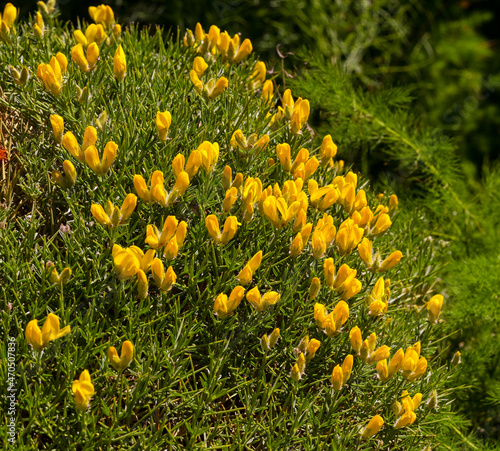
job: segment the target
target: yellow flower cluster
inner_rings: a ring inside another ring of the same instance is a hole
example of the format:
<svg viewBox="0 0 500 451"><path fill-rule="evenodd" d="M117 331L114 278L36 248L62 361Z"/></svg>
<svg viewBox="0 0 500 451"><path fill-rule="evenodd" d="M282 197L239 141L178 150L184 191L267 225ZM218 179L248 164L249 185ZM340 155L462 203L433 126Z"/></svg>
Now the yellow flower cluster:
<svg viewBox="0 0 500 451"><path fill-rule="evenodd" d="M348 354L341 365L336 365L332 371L331 380L334 390L340 391L342 387L349 379L352 371L353 363L353 356Z"/></svg>
<svg viewBox="0 0 500 451"><path fill-rule="evenodd" d="M290 88L283 93L282 106L278 107L278 111L271 116L270 123L273 128L279 127L285 119L289 121L290 130L292 134L299 134L309 117L310 111L310 105L308 100L300 97L294 101Z"/></svg>
<svg viewBox="0 0 500 451"><path fill-rule="evenodd" d="M59 96L61 94L63 87L63 77L66 73L68 64L66 56L60 52L58 52L55 57L53 56L48 64L42 63L37 67L37 77L43 84L46 90L55 96Z"/></svg>
<svg viewBox="0 0 500 451"><path fill-rule="evenodd" d="M330 379L334 390L340 391L351 378L355 356L368 365L374 364L379 380L384 384L400 372L407 382L414 382L427 372L427 359L420 355L420 341L405 350L399 348L391 358L391 347L378 345L375 331L363 339L360 327L346 324L355 317L359 305L372 324L389 310L390 280L380 276L371 288L371 279L362 302L352 301L363 289L362 278L367 272L380 273L394 268L403 257L399 250L384 259L373 250L373 243L392 226L391 216L399 202L393 194L387 205L369 206L366 191L358 186L358 176L353 172L343 172L343 162L334 163L338 148L330 135L325 136L319 149L306 149L297 135L306 134L310 110L309 100L300 98L294 99L289 88L283 93L281 106L272 105L274 86L272 80L266 80L266 64L258 60L241 84L251 97L260 89L263 125L253 128L244 123L234 123L220 143L200 139L187 154L171 152L172 117L176 128L179 111L159 111L157 103L149 120L155 143L172 160L171 168L153 171L147 182L142 174L132 175L136 194L128 193L120 207L108 200L103 206L93 202L89 211L98 223L111 229L126 225L136 210L138 196L149 212L171 207L191 188L187 196L191 203L197 184L222 176L223 200L221 210L213 205L193 206L205 223L212 251L223 254L230 248L238 258L245 249L244 232L260 221L277 242L284 235L291 242L289 255L282 256L297 265L313 257L306 267L310 268L309 300L320 299L314 305L315 325L331 339L348 330L353 353L334 366ZM180 291L183 286L172 266L187 239L188 223L163 210L163 225L147 224L144 242L150 249L129 245L123 247L115 243L120 231L112 230L111 255L118 280L132 282L137 288L138 298L143 301L149 294L149 273L159 292ZM252 52L251 42L211 26L207 34L198 23L194 32L187 30L183 42L190 50L188 72L194 88L204 99L196 99L205 105L229 88L228 67L243 62ZM118 82L123 82L127 73L126 54L118 41L121 30L109 5L88 8L95 23L73 33L77 43L71 50L71 58L85 78L105 64L104 58L113 52L100 50L105 41L114 46L113 75ZM221 320L233 315L245 296L255 317L286 302L279 292L265 288L266 271L259 270L266 250L260 242L234 274L238 284L234 289L228 284L214 299L214 313ZM95 122L96 127L86 125L81 146L72 131L64 132L64 118L56 114L50 116L54 140L76 160L87 165L96 175L108 174L116 158L122 158L124 144L108 141L100 155L96 145L107 118L105 110ZM46 90L56 97L62 94L65 80L76 68L72 66L68 74L66 56L60 52L38 67L37 75ZM52 341L69 333L70 325L60 330L58 317L50 313L41 331L34 319L26 327L26 340L39 353ZM297 382L305 376L306 366L320 349L321 342L306 335L299 343L290 377ZM95 391L89 373L86 369L72 385L77 409L86 410ZM405 391L394 428L413 424L422 397L420 393L411 398ZM133 359L134 345L128 340L123 342L120 357L115 347L108 349L108 360L117 371L123 372ZM233 170L228 164L221 173L215 171L221 154L226 161L249 163L250 170L259 166L257 156L268 158L267 168L256 174L238 172L233 179ZM63 162L64 175L54 169L51 177L60 188L68 189L76 185L76 168L69 159ZM9 3L0 18L2 38L10 36L17 16L17 10ZM429 322L438 323L444 296L434 295L426 305ZM281 329L277 328L260 338L261 349L266 353L277 346ZM382 417L376 414L360 434L364 440L373 437L385 423ZM54 284L65 284L72 275L68 267L60 274L51 266L48 280ZM33 27L36 38L43 39L46 30L42 15L37 13ZM330 305L320 294L322 278L326 287L323 291L336 298ZM83 89L78 97L89 102L90 92ZM352 261L356 248L364 266ZM224 66L217 74L211 73L220 60ZM278 175L279 183L270 181L270 174ZM53 2L44 7L53 9ZM74 133L81 133L85 124ZM261 216L251 224L257 214Z"/></svg>
<svg viewBox="0 0 500 451"><path fill-rule="evenodd" d="M401 403L396 401L393 406L393 410L396 416L398 417L394 425L394 429L399 429L412 424L415 422L416 418L415 410L419 407L422 399L422 394L418 393L411 397L405 389L401 396Z"/></svg>
<svg viewBox="0 0 500 451"><path fill-rule="evenodd" d="M240 38L237 33L231 38L227 31L221 32L217 26L213 25L210 28L208 33L206 33L198 22L194 33L188 29L183 39L183 44L199 54L215 57L220 55L224 60L233 63L239 63L254 51L250 40L246 38L240 45Z"/></svg>
<svg viewBox="0 0 500 451"><path fill-rule="evenodd" d="M332 312L328 313L325 306L317 302L314 306L314 317L317 327L321 329L330 337L332 337L339 333L341 328L345 323L349 317L349 305L344 301L339 301L336 305Z"/></svg>

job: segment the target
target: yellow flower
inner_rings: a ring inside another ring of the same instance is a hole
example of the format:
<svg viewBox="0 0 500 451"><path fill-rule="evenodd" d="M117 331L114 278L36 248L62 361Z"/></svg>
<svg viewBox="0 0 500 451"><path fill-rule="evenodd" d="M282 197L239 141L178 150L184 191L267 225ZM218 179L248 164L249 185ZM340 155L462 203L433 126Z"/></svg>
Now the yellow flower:
<svg viewBox="0 0 500 451"><path fill-rule="evenodd" d="M330 338L337 334L342 326L347 320L349 316L349 307L347 303L343 301L339 301L336 305L333 311L329 314L323 304L316 303L314 307L314 318L317 326L322 329Z"/></svg>
<svg viewBox="0 0 500 451"><path fill-rule="evenodd" d="M262 311L268 307L277 303L280 299L281 295L274 291L268 292L261 296L260 292L257 286L251 290L247 292L246 297L247 299L257 311Z"/></svg>
<svg viewBox="0 0 500 451"><path fill-rule="evenodd" d="M390 196L389 203L389 208L392 212L392 210L396 210L398 207L398 197L394 194Z"/></svg>
<svg viewBox="0 0 500 451"><path fill-rule="evenodd" d="M94 41L97 45L101 45L103 41L107 38L107 34L105 33L104 28L101 24L90 24L85 31L85 37L87 44L85 45L91 45Z"/></svg>
<svg viewBox="0 0 500 451"><path fill-rule="evenodd" d="M154 198L152 197L151 193L156 185L161 185L163 188L164 181L164 177L162 171L154 171L152 175L150 185L152 190L148 190L146 183L144 179L141 175L134 175L133 181L135 189L138 195L144 202L149 203L153 202Z"/></svg>
<svg viewBox="0 0 500 451"><path fill-rule="evenodd" d="M368 358L366 359L367 363L371 363L386 359L390 356L390 349L388 346L384 345L375 350L369 354Z"/></svg>
<svg viewBox="0 0 500 451"><path fill-rule="evenodd" d="M197 173L202 163L202 156L201 152L197 148L190 153L186 166L185 159L184 155L180 154L176 155L172 162L172 168L175 175L177 178L183 170L188 174L189 178L194 177Z"/></svg>
<svg viewBox="0 0 500 451"><path fill-rule="evenodd" d="M164 265L161 260L156 257L151 264L151 268L153 279L160 290L164 292L171 290L172 286L176 283L177 276L171 265L165 273Z"/></svg>
<svg viewBox="0 0 500 451"><path fill-rule="evenodd" d="M219 146L217 142L213 143L208 141L204 141L198 146L197 150L201 156L201 165L206 169L207 173L211 171L217 163L219 156Z"/></svg>
<svg viewBox="0 0 500 451"><path fill-rule="evenodd" d="M43 39L45 28L43 18L40 12L37 11L35 17L35 22L33 26L34 33L36 38L39 40Z"/></svg>
<svg viewBox="0 0 500 451"><path fill-rule="evenodd" d="M402 257L403 256L401 251L395 251L381 263L379 268L378 269L379 272L382 272L391 269L398 264Z"/></svg>
<svg viewBox="0 0 500 451"><path fill-rule="evenodd" d="M237 199L238 197L238 192L237 188L233 187L231 187L231 188L227 190L225 196L223 204L223 209L224 213L228 213Z"/></svg>
<svg viewBox="0 0 500 451"><path fill-rule="evenodd" d="M291 205L287 205L286 200L282 197L277 198L271 195L265 199L262 205L263 215L269 220L270 220L274 227L279 228L283 227L296 217L301 206L301 202L297 201L291 203ZM279 210L280 216L277 215Z"/></svg>
<svg viewBox="0 0 500 451"><path fill-rule="evenodd" d="M103 154L102 161L100 160L98 152L94 145L90 145L84 152L85 160L88 165L96 174L100 175L104 174L108 171L115 159L118 145L112 141L111 141L106 144Z"/></svg>
<svg viewBox="0 0 500 451"><path fill-rule="evenodd" d="M219 38L217 42L217 48L220 53L222 58L230 62L239 63L249 55L253 50L253 48L250 40L246 39L240 44L240 38L238 34L235 34L232 39L226 31L219 34Z"/></svg>
<svg viewBox="0 0 500 451"><path fill-rule="evenodd" d="M388 307L384 278L380 277L375 284L375 285L371 292L366 299L366 303L369 308L369 316L377 316L382 315L386 312Z"/></svg>
<svg viewBox="0 0 500 451"><path fill-rule="evenodd" d="M388 377L390 378L400 370L403 364L404 355L404 351L400 348L391 359L388 366Z"/></svg>
<svg viewBox="0 0 500 451"><path fill-rule="evenodd" d="M432 323L437 323L438 319L440 315L444 299L442 295L437 294L432 297L427 304L426 307L428 314L429 321Z"/></svg>
<svg viewBox="0 0 500 451"><path fill-rule="evenodd" d="M4 15L0 14L0 22L4 22L5 23L7 27L11 28L13 25L17 17L17 8L11 3L7 3L4 8L3 14Z"/></svg>
<svg viewBox="0 0 500 451"><path fill-rule="evenodd" d="M145 243L149 245L152 249L160 249L167 245L170 240L175 237L176 233L179 223L176 217L170 214L165 220L163 226L161 234L155 225L149 225L147 226ZM184 221L182 221L186 226L182 226L187 228L187 225Z"/></svg>
<svg viewBox="0 0 500 451"><path fill-rule="evenodd" d="M323 265L324 271L324 275L326 283L328 287L333 288L335 277L336 268L335 267L333 258L326 258Z"/></svg>
<svg viewBox="0 0 500 451"><path fill-rule="evenodd" d="M62 141L62 146L74 157L81 162L85 161L85 155L78 143L73 133L72 132L68 132L63 135Z"/></svg>
<svg viewBox="0 0 500 451"><path fill-rule="evenodd" d="M408 392L405 390L402 394L401 398L402 398L401 404L397 403L400 408L398 413L399 417L394 425L395 428L398 429L412 424L416 419L416 415L414 412L420 404L422 399L422 393L417 393L413 398L409 396Z"/></svg>
<svg viewBox="0 0 500 451"><path fill-rule="evenodd" d="M331 135L326 135L323 139L322 144L320 150L320 160L322 166L333 166L333 158L336 156L338 147L333 142Z"/></svg>
<svg viewBox="0 0 500 451"><path fill-rule="evenodd" d="M349 336L351 345L355 352L359 355L361 349L362 343L362 337L361 332L358 326L355 326L355 327L351 329Z"/></svg>
<svg viewBox="0 0 500 451"><path fill-rule="evenodd" d="M236 233L239 224L236 216L229 216L225 221L224 228L221 234L219 224L217 217L214 215L208 215L205 220L205 224L210 235L214 240L217 244L221 244L225 245L233 238Z"/></svg>
<svg viewBox="0 0 500 451"><path fill-rule="evenodd" d="M91 381L90 375L88 371L84 370L81 374L78 380L73 381L72 387L72 391L75 396L76 409L84 411L89 407L90 399L95 393L94 387Z"/></svg>
<svg viewBox="0 0 500 451"><path fill-rule="evenodd" d="M348 380L351 374L353 363L353 355L348 355L344 360L342 366L338 365L335 366L332 372L332 375L330 380L333 386L334 390L339 391L342 387Z"/></svg>
<svg viewBox="0 0 500 451"><path fill-rule="evenodd" d="M122 81L126 74L126 59L125 54L120 43L117 49L114 56L113 63L113 72L115 77L118 81Z"/></svg>
<svg viewBox="0 0 500 451"><path fill-rule="evenodd" d="M54 313L50 313L46 319L41 331L35 319L29 322L26 328L25 337L27 341L36 351L40 352L48 345L50 341L60 338L70 333L71 329L69 325L60 330L60 320Z"/></svg>
<svg viewBox="0 0 500 451"><path fill-rule="evenodd" d="M297 257L302 251L304 247L303 237L302 239L301 233L298 233L292 241L290 249L290 253L293 258Z"/></svg>
<svg viewBox="0 0 500 451"><path fill-rule="evenodd" d="M64 128L64 121L62 117L54 114L50 116L50 121L52 126L54 137L54 141L55 139L56 143L61 144L62 143Z"/></svg>
<svg viewBox="0 0 500 451"><path fill-rule="evenodd" d="M229 298L224 294L219 294L215 300L214 309L216 314L219 318L223 319L231 315L236 308L237 308L244 296L245 289L240 286L236 286L232 291Z"/></svg>
<svg viewBox="0 0 500 451"><path fill-rule="evenodd" d="M129 341L127 340L123 342L121 350L121 354L120 358L115 347L110 347L108 351L108 358L112 366L118 371L122 371L126 369L132 360L133 356L134 349L134 345Z"/></svg>
<svg viewBox="0 0 500 451"><path fill-rule="evenodd" d="M362 285L360 281L355 278L357 274L357 270L350 268L347 264L343 264L340 268L336 276L333 284L333 288L341 295L342 299L347 300L359 293L361 291Z"/></svg>
<svg viewBox="0 0 500 451"><path fill-rule="evenodd" d="M72 273L71 269L68 267L63 270L60 275L58 274L57 269L53 266L51 266L49 278L49 281L53 284L59 284L63 285L67 283L71 277Z"/></svg>
<svg viewBox="0 0 500 451"><path fill-rule="evenodd" d="M87 39L85 35L81 30L78 29L74 31L74 36L77 42L86 48L88 44L88 43Z"/></svg>
<svg viewBox="0 0 500 451"><path fill-rule="evenodd" d="M114 17L114 13L111 7L107 5L102 4L97 7L90 6L88 10L90 16L96 24L100 24L106 26L107 29L111 29L113 26L115 21Z"/></svg>
<svg viewBox="0 0 500 451"><path fill-rule="evenodd" d="M249 84L251 89L258 89L265 82L266 74L267 72L265 63L261 61L259 61L255 64L253 72L250 78Z"/></svg>
<svg viewBox="0 0 500 451"><path fill-rule="evenodd" d="M99 49L98 45L94 42L87 47L87 49L86 54L89 67L89 70L92 70L95 66L99 58Z"/></svg>
<svg viewBox="0 0 500 451"><path fill-rule="evenodd" d="M269 337L265 334L261 337L261 347L262 347L264 351L268 351L275 347L280 335L280 328L275 328Z"/></svg>
<svg viewBox="0 0 500 451"><path fill-rule="evenodd" d="M407 348L404 354L401 367L403 372L403 376L409 381L413 381L422 376L425 372L427 368L427 361L424 357L420 357L420 342L418 342L411 347Z"/></svg>
<svg viewBox="0 0 500 451"><path fill-rule="evenodd" d="M373 266L374 261L373 260L373 252L372 243L366 238L364 238L360 244L358 246L358 252L361 259L362 259L369 269Z"/></svg>
<svg viewBox="0 0 500 451"><path fill-rule="evenodd" d="M170 112L167 111L163 112L158 111L156 115L156 125L158 129L160 141L166 141L169 128L170 128L171 122L171 116Z"/></svg>
<svg viewBox="0 0 500 451"><path fill-rule="evenodd" d="M49 64L42 63L38 66L37 71L37 77L43 82L45 89L55 96L59 96L61 94L63 86L63 81L62 77L63 73L61 69L61 66L57 58L53 56L51 59Z"/></svg>
<svg viewBox="0 0 500 451"><path fill-rule="evenodd" d="M217 81L213 78L211 79L205 84L199 79L198 75L195 70L191 70L190 74L190 78L197 92L204 96L206 99L212 100L221 95L224 90L228 87L228 80L224 77L220 77Z"/></svg>
<svg viewBox="0 0 500 451"><path fill-rule="evenodd" d="M95 204L91 204L91 212L95 219L102 225L106 225L109 227L114 228L125 223L135 209L137 202L137 197L131 193L126 196L121 208L116 207L108 200L105 210L101 205Z"/></svg>
<svg viewBox="0 0 500 451"><path fill-rule="evenodd" d="M208 67L208 65L205 61L202 56L197 56L194 60L192 70L194 70L198 77L201 77L204 73Z"/></svg>
<svg viewBox="0 0 500 451"><path fill-rule="evenodd" d="M137 294L138 299L143 300L148 296L148 292L149 286L147 276L145 272L141 269L139 269L136 274L137 278L137 284L138 296Z"/></svg>
<svg viewBox="0 0 500 451"><path fill-rule="evenodd" d="M72 48L71 51L71 55L73 62L75 62L81 71L86 72L90 71L89 70L89 65L84 53L82 44L78 44Z"/></svg>
<svg viewBox="0 0 500 451"><path fill-rule="evenodd" d="M248 139L244 136L242 131L238 128L233 134L230 141L231 147L241 149L243 156L247 156L253 153L257 154L263 151L267 146L269 142L269 135L263 135L260 139L256 133L250 135Z"/></svg>
<svg viewBox="0 0 500 451"><path fill-rule="evenodd" d="M376 365L376 370L378 374L379 379L383 382L387 381L389 378L387 362L387 358L382 360L378 361Z"/></svg>
<svg viewBox="0 0 500 451"><path fill-rule="evenodd" d="M322 343L318 340L313 338L309 341L305 350L306 356L306 362L308 362L313 358L320 347Z"/></svg>
<svg viewBox="0 0 500 451"><path fill-rule="evenodd" d="M63 168L65 175L63 176L59 171L55 170L52 171L52 178L61 188L66 189L71 188L75 183L77 175L76 170L73 164L68 160L63 161Z"/></svg>
<svg viewBox="0 0 500 451"><path fill-rule="evenodd" d="M190 180L188 174L184 171L180 172L177 177L173 188L170 193L167 193L163 184L163 174L159 171L155 171L157 178L154 182L154 185L152 179L150 195L153 200L164 206L169 206L173 204L178 197L183 195L189 186ZM145 187L144 183L143 189Z"/></svg>
<svg viewBox="0 0 500 451"><path fill-rule="evenodd" d="M274 86L272 80L266 80L263 85L262 90L261 96L264 100L267 105L269 105L273 97L274 91Z"/></svg>
<svg viewBox="0 0 500 451"><path fill-rule="evenodd" d="M313 231L312 240L312 244L313 254L314 258L319 259L323 256L326 251L326 243L325 238L322 232L318 230Z"/></svg>
<svg viewBox="0 0 500 451"><path fill-rule="evenodd" d="M297 363L292 367L291 374L291 378L296 382L300 380L302 376L302 374Z"/></svg>
<svg viewBox="0 0 500 451"><path fill-rule="evenodd" d="M332 373L331 378L330 380L333 386L334 390L340 390L342 387L343 374L340 365L336 365L333 370Z"/></svg>
<svg viewBox="0 0 500 451"><path fill-rule="evenodd" d="M361 436L364 440L370 438L378 433L384 424L384 421L380 415L375 415L369 422L367 426L362 430Z"/></svg>
<svg viewBox="0 0 500 451"><path fill-rule="evenodd" d="M247 285L251 282L253 275L260 265L262 260L262 255L263 255L262 251L259 251L251 258L245 266L240 272L238 276L239 283L242 285Z"/></svg>
<svg viewBox="0 0 500 451"><path fill-rule="evenodd" d="M335 238L340 253L343 255L349 254L359 244L363 237L364 231L363 229L356 225L352 219L348 217L340 226Z"/></svg>
<svg viewBox="0 0 500 451"><path fill-rule="evenodd" d="M308 100L303 99L299 98L294 105L293 112L290 120L291 132L294 134L298 134L304 125L307 121L309 117L310 111L310 105Z"/></svg>
<svg viewBox="0 0 500 451"><path fill-rule="evenodd" d="M375 223L372 227L370 231L370 232L373 236L377 236L383 234L392 224L392 223L388 214L384 213L383 213L381 209L376 217Z"/></svg>
<svg viewBox="0 0 500 451"><path fill-rule="evenodd" d="M129 280L135 277L138 271L141 270L145 273L148 271L153 261L155 254L155 250L150 249L145 253L139 248L136 246L132 246L128 248L123 248L115 243L112 249L112 255L116 273L121 280Z"/></svg>
<svg viewBox="0 0 500 451"><path fill-rule="evenodd" d="M277 155L279 159L279 160L286 172L290 172L292 170L291 159L291 149L289 144L287 143L283 143L285 144L278 144L276 148Z"/></svg>

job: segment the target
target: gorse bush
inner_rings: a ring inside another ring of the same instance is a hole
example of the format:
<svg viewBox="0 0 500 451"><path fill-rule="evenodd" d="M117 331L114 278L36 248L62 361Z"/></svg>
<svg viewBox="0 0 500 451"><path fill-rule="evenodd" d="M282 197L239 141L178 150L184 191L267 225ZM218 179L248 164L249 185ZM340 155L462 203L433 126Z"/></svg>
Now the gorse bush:
<svg viewBox="0 0 500 451"><path fill-rule="evenodd" d="M253 55L250 41L212 27L206 33L199 24L183 36L165 37L161 28L153 32L118 25L110 8L103 5L89 10L93 23L82 22L81 30L59 23L54 3L39 3L39 10L28 23L17 23L17 9L8 3L2 16L1 72L3 200L1 238L3 326L15 344L16 371L6 379L18 402L10 412L16 427L3 429L3 439L26 449L131 449L190 449L194 447L268 449L433 449L452 430L456 437L454 446L461 444L460 419L451 413L449 383L460 357L443 362L440 331L443 304L435 261L445 247L429 238L425 218L413 211L413 221L399 221L397 196L372 192L369 181L349 170L337 156L348 155L349 148L338 148L329 134L316 142L308 125L310 103L286 90L280 96L273 80L267 79L266 66ZM12 353L2 350L2 362Z"/></svg>

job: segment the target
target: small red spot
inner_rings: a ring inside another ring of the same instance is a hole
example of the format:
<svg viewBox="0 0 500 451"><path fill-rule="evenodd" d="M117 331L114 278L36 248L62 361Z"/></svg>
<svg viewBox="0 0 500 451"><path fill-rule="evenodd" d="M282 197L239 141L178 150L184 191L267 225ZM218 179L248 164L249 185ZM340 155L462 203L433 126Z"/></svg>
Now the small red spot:
<svg viewBox="0 0 500 451"><path fill-rule="evenodd" d="M0 161L5 161L7 164L8 160L8 155L6 150L1 144L0 146Z"/></svg>

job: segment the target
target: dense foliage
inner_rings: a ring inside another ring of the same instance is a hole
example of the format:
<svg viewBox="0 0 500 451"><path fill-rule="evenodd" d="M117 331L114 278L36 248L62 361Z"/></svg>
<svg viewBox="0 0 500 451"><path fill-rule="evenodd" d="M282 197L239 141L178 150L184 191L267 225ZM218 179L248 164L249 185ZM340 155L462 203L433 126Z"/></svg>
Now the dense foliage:
<svg viewBox="0 0 500 451"><path fill-rule="evenodd" d="M279 86L266 75L266 66L253 57L251 41L199 26L182 36L165 38L163 31L118 26L110 9L103 6L89 10L94 22L77 28L59 21L50 1L26 23L18 23L12 4L4 9L0 61L3 161L1 248L2 326L16 344L16 443L22 448L151 449L206 447L314 449L327 445L334 449L431 449L443 442L450 449L467 448L472 442L462 434L463 419L451 410L460 369L460 355L443 346L443 287L438 275L448 243L433 239L433 223L418 210L398 203L397 196L373 190L371 180L351 170L346 162L364 140L385 144L394 130L378 116L373 129L332 127L331 135L316 136L309 125L310 102ZM373 100L361 105L360 116L370 117ZM433 164L431 156L422 161L424 175ZM2 363L10 359L10 350L2 349ZM329 112L336 97L323 99ZM317 73L317 89L322 89L322 78ZM12 437L2 428L4 443Z"/></svg>

